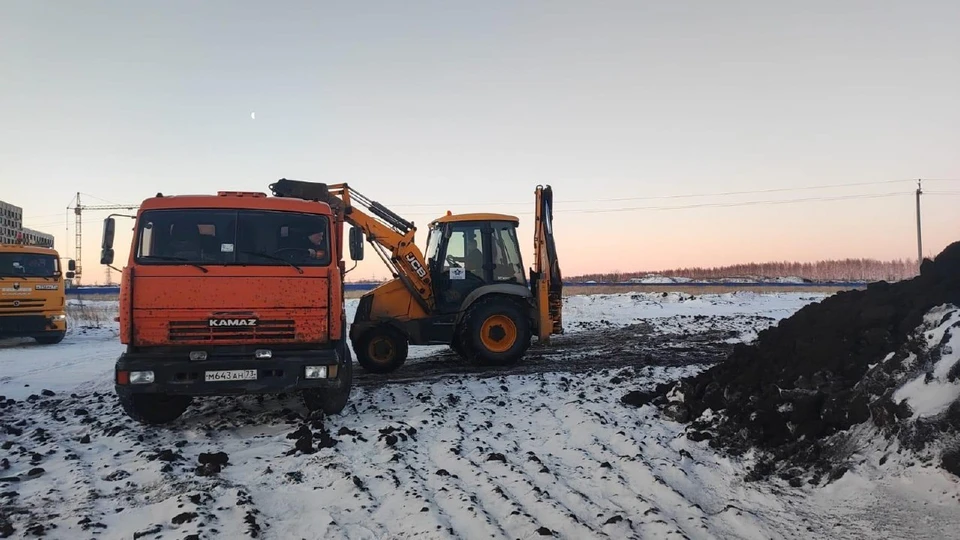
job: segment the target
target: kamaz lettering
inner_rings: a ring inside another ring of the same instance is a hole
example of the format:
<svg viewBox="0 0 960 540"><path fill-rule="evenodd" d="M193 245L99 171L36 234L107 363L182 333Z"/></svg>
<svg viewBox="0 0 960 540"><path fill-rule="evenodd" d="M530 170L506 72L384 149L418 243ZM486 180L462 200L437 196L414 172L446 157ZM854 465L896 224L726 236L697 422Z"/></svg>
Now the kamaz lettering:
<svg viewBox="0 0 960 540"><path fill-rule="evenodd" d="M248 319L209 319L209 327L230 327L234 326L251 327L256 326L257 319L253 318Z"/></svg>

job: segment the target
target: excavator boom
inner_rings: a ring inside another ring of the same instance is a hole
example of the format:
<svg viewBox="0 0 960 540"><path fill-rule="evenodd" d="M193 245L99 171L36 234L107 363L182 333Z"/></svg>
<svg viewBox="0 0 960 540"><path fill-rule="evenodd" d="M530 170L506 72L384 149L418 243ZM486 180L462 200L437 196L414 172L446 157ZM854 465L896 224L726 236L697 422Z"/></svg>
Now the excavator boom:
<svg viewBox="0 0 960 540"><path fill-rule="evenodd" d="M377 253L392 270L394 277L399 278L410 291L413 297L427 313L433 312L434 300L431 279L424 256L413 240L417 229L412 222L407 221L378 202L369 199L344 183L332 184L292 180L283 178L269 186L274 195L280 197L291 197L328 203L340 219L361 229Z"/></svg>

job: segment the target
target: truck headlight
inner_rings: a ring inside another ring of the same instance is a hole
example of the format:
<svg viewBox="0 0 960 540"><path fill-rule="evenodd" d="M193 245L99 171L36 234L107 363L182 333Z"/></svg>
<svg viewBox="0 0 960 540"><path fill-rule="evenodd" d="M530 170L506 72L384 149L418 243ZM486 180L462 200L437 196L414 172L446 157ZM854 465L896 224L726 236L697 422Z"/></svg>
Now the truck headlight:
<svg viewBox="0 0 960 540"><path fill-rule="evenodd" d="M305 366L305 377L308 379L320 379L327 378L327 366Z"/></svg>
<svg viewBox="0 0 960 540"><path fill-rule="evenodd" d="M59 321L66 320L66 315L64 314L57 314L52 316L49 318L53 321Z"/></svg>
<svg viewBox="0 0 960 540"><path fill-rule="evenodd" d="M155 378L153 371L131 371L129 376L130 384L149 384L154 382Z"/></svg>

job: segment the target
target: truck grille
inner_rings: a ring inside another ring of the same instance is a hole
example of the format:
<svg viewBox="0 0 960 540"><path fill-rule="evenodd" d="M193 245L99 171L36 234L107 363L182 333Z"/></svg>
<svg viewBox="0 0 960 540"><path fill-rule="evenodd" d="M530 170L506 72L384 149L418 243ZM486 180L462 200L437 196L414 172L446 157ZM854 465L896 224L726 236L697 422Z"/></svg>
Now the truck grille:
<svg viewBox="0 0 960 540"><path fill-rule="evenodd" d="M30 311L37 312L41 311L44 307L45 299L12 298L13 299L0 299L0 313L21 313Z"/></svg>
<svg viewBox="0 0 960 540"><path fill-rule="evenodd" d="M183 341L211 341L262 340L290 340L295 338L296 332L295 320L260 320L255 327L210 327L207 321L202 321L170 321L168 334L170 342Z"/></svg>

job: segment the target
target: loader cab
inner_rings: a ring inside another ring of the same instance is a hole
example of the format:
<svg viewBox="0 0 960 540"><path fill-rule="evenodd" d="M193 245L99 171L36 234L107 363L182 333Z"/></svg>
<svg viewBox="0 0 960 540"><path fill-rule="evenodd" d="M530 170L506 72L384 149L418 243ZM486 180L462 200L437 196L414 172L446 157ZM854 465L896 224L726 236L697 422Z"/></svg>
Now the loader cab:
<svg viewBox="0 0 960 540"><path fill-rule="evenodd" d="M526 287L527 282L521 257L517 233L518 219L512 216L497 214L469 214L453 215L449 214L430 223L425 254L428 264L438 309L442 312L456 311L472 292L487 285L510 284Z"/></svg>

